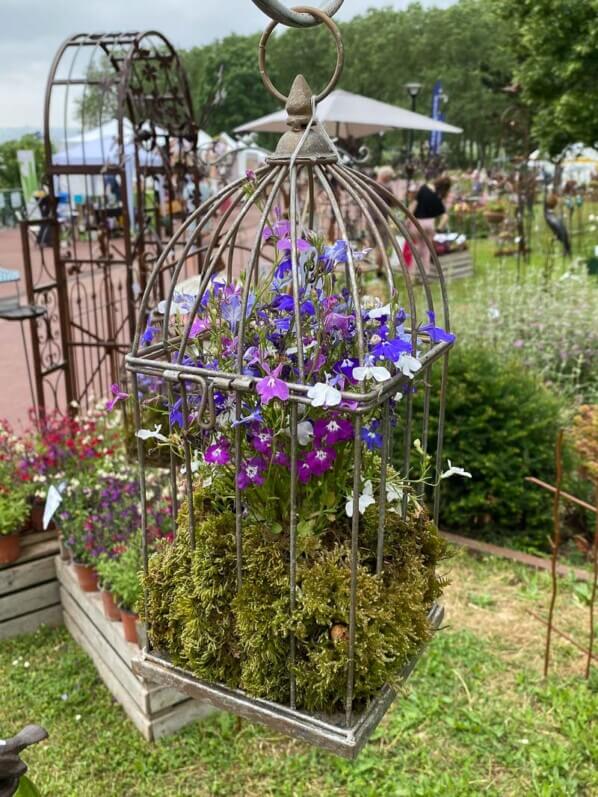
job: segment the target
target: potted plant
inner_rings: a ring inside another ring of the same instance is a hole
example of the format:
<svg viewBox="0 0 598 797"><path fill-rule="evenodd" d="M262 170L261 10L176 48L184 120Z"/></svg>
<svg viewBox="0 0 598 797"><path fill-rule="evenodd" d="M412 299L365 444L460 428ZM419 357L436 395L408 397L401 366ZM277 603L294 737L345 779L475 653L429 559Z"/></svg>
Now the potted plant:
<svg viewBox="0 0 598 797"><path fill-rule="evenodd" d="M137 623L139 618L137 611L141 590L141 572L142 568L141 547L141 534L135 534L120 555L112 557L104 556L100 565L103 577L110 586L112 595L120 610L120 618L123 624L123 631L126 641L138 645Z"/></svg>
<svg viewBox="0 0 598 797"><path fill-rule="evenodd" d="M113 594L111 584L112 573L114 569L114 559L122 552L114 551L113 552L102 554L97 561L97 570L99 579L100 589L104 614L106 618L112 621L121 621L121 613Z"/></svg>
<svg viewBox="0 0 598 797"><path fill-rule="evenodd" d="M23 491L1 488L0 493L0 565L12 563L19 558L21 550L21 533L25 527L29 516L29 507L26 495Z"/></svg>

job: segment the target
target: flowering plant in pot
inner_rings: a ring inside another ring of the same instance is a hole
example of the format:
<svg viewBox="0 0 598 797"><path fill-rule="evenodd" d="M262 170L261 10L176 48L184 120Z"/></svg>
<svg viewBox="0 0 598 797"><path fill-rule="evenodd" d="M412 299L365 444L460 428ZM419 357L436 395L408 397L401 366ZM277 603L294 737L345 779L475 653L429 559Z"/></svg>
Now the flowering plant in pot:
<svg viewBox="0 0 598 797"><path fill-rule="evenodd" d="M27 524L29 518L30 510L27 491L17 488L12 484L6 482L6 478L9 474L8 470L0 468L0 565L14 562L19 558L21 549L21 533Z"/></svg>
<svg viewBox="0 0 598 797"><path fill-rule="evenodd" d="M130 469L123 467L112 473L108 473L101 469L80 479L72 479L68 484L63 497L63 507L59 517L62 535L71 553L76 572L84 591L95 591L97 587L97 576L95 566L99 556L126 542L132 532L140 527L139 500L139 486Z"/></svg>
<svg viewBox="0 0 598 797"><path fill-rule="evenodd" d="M137 610L141 591L141 573L143 565L141 550L141 535L137 533L132 536L127 545L117 551L113 555L103 554L98 563L98 568L103 584L108 585L113 599L119 610L121 619L123 623L123 632L126 640L131 643L138 644L138 638L136 625L138 618Z"/></svg>

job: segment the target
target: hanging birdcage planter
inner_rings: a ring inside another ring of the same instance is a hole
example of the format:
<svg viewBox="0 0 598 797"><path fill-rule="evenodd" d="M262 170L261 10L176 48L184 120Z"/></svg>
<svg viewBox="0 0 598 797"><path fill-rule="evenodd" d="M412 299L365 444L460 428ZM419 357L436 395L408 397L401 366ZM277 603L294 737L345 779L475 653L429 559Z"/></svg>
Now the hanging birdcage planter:
<svg viewBox="0 0 598 797"><path fill-rule="evenodd" d="M338 64L329 86L315 98L303 77L297 78L287 99L272 86L265 68L266 44L275 24L268 26L259 49L265 85L287 104L290 129L264 167L224 189L190 216L156 265L143 299L133 350L126 360L133 387L142 487L146 478L148 442L170 450L170 484L177 521L176 541L145 552L145 610L149 641L136 670L152 682L171 685L191 696L348 757L354 757L380 721L443 615L437 602L443 584L435 569L444 547L423 503L433 490L437 516L448 353L455 339L448 330L448 306L438 259L430 246L428 266L409 230L421 231L404 207L400 218L391 211L386 192L368 178L340 163L334 145L317 120L317 103L336 85L344 53L338 28L322 11L299 8L321 20L336 37ZM147 327L154 285L179 236L188 236L162 309L161 328ZM176 280L202 231L211 225L211 237L201 274L192 290L178 287ZM167 403L161 425L145 426L147 393L138 386L156 378ZM341 209L347 201L361 212L360 251L350 241ZM235 248L241 232L251 231L253 243L249 257ZM429 419L432 389L440 389L441 418ZM417 285L404 260L404 241L412 248ZM440 290L429 288L426 269L432 268ZM378 262L383 285L365 265ZM436 321L434 298L439 298L442 320Z"/></svg>

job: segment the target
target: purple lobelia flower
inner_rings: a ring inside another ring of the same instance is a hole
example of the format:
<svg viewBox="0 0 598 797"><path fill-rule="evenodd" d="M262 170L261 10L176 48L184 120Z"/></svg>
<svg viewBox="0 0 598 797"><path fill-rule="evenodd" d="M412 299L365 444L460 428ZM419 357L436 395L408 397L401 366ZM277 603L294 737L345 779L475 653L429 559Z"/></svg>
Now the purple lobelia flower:
<svg viewBox="0 0 598 797"><path fill-rule="evenodd" d="M428 309L427 314L430 322L420 328L420 332L426 332L430 337L433 343L446 342L451 343L457 338L454 334L447 332L443 329L436 326L435 313Z"/></svg>
<svg viewBox="0 0 598 797"><path fill-rule="evenodd" d="M261 408L258 407L253 410L251 410L247 416L242 417L238 420L233 421L232 426L235 427L245 425L249 425L255 423L259 423L263 421L263 416Z"/></svg>
<svg viewBox="0 0 598 797"><path fill-rule="evenodd" d="M314 422L314 435L316 440L325 447L329 447L341 442L344 442L351 439L353 435L353 426L351 422L338 414L334 414L329 417L324 419L319 419Z"/></svg>
<svg viewBox="0 0 598 797"><path fill-rule="evenodd" d="M382 436L378 431L380 424L378 420L372 420L372 421L369 427L363 427L361 431L361 439L369 450L373 450L377 448L381 448L383 441Z"/></svg>
<svg viewBox="0 0 598 797"><path fill-rule="evenodd" d="M288 468L290 465L290 459L286 452L282 450L279 450L274 453L273 462L278 465L284 468Z"/></svg>
<svg viewBox="0 0 598 797"><path fill-rule="evenodd" d="M260 457L254 457L241 462L239 473L237 475L237 482L239 489L243 490L250 486L259 486L263 485L265 481L264 474L266 467L264 460Z"/></svg>
<svg viewBox="0 0 598 797"><path fill-rule="evenodd" d="M324 322L325 332L338 331L342 334L348 334L353 326L355 320L353 315L342 314L334 312L331 312L326 315Z"/></svg>
<svg viewBox="0 0 598 797"><path fill-rule="evenodd" d="M333 369L335 373L341 374L352 384L356 384L356 381L353 376L353 369L359 366L359 360L356 358L348 357L334 364Z"/></svg>
<svg viewBox="0 0 598 797"><path fill-rule="evenodd" d="M252 430L251 443L252 447L259 453L270 456L272 452L273 438L273 432L271 429L258 427Z"/></svg>
<svg viewBox="0 0 598 797"><path fill-rule="evenodd" d="M395 338L391 340L382 340L371 348L371 353L378 359L385 359L393 362L397 360L402 353L411 353L412 348L411 341L406 341L399 338Z"/></svg>
<svg viewBox="0 0 598 797"><path fill-rule="evenodd" d="M204 453L204 460L208 463L221 466L228 464L231 460L230 445L229 441L225 438L221 438L218 442L208 447Z"/></svg>
<svg viewBox="0 0 598 797"><path fill-rule="evenodd" d="M153 326L149 321L141 338L142 342L145 346L149 346L153 341L155 336L159 333L160 329L158 326Z"/></svg>
<svg viewBox="0 0 598 797"><path fill-rule="evenodd" d="M189 336L191 340L197 337L210 329L210 323L209 319L203 319L198 316L195 319L191 327Z"/></svg>
<svg viewBox="0 0 598 797"><path fill-rule="evenodd" d="M292 262L290 256L286 255L277 266L274 272L275 280L283 280L289 275L292 270Z"/></svg>
<svg viewBox="0 0 598 797"><path fill-rule="evenodd" d="M121 390L118 384L113 384L111 387L113 398L106 402L105 407L108 412L111 412L119 401L125 401L129 398L129 394Z"/></svg>
<svg viewBox="0 0 598 797"><path fill-rule="evenodd" d="M268 366L264 364L264 370L266 370L267 375L256 383L256 389L263 405L267 405L272 400L277 398L285 402L289 397L289 389L285 382L279 378L281 372L284 364L278 365L271 373Z"/></svg>
<svg viewBox="0 0 598 797"><path fill-rule="evenodd" d="M309 482L313 474L312 469L305 456L300 458L297 464L297 473L299 480L303 485Z"/></svg>
<svg viewBox="0 0 598 797"><path fill-rule="evenodd" d="M311 470L314 475L322 475L329 470L333 466L336 454L335 450L330 448L315 448L306 454L305 459Z"/></svg>

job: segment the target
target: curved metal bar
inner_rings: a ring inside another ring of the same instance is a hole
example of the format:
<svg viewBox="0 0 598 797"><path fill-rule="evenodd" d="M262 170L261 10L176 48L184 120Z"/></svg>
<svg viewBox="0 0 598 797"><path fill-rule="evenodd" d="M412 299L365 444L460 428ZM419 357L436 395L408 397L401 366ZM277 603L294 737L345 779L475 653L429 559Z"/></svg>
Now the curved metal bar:
<svg viewBox="0 0 598 797"><path fill-rule="evenodd" d="M294 9L290 9L285 6L278 0L253 0L254 4L265 14L275 21L290 27L305 28L317 26L322 21L309 12L305 13L300 13ZM343 4L344 0L327 0L320 10L331 18L336 14Z"/></svg>

